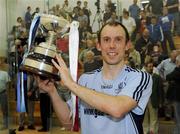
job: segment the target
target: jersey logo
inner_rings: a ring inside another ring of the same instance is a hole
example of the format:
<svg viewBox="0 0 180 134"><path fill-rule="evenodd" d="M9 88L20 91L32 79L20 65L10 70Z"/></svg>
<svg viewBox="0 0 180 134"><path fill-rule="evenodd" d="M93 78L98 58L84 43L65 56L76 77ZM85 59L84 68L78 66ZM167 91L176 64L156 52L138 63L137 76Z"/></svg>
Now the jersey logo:
<svg viewBox="0 0 180 134"><path fill-rule="evenodd" d="M126 82L122 81L124 82L120 82L118 85L118 88L117 88L113 91L117 94L119 94L126 85Z"/></svg>
<svg viewBox="0 0 180 134"><path fill-rule="evenodd" d="M112 83L111 85L101 85L101 89L109 89L113 88L113 87Z"/></svg>
<svg viewBox="0 0 180 134"><path fill-rule="evenodd" d="M84 114L87 115L94 115L95 119L96 118L99 116L104 116L108 114L105 114L105 113L98 110L97 109L85 108L84 110Z"/></svg>

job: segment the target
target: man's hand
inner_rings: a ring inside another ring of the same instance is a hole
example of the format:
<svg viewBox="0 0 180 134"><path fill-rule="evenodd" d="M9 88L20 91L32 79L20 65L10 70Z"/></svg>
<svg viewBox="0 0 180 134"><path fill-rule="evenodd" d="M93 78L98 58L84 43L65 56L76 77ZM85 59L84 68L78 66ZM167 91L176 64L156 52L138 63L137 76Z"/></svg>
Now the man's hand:
<svg viewBox="0 0 180 134"><path fill-rule="evenodd" d="M39 89L44 91L50 94L54 92L56 89L56 88L53 81L48 79L47 80L43 80L39 78L41 77L37 76L35 78L37 82Z"/></svg>
<svg viewBox="0 0 180 134"><path fill-rule="evenodd" d="M32 94L32 92L30 91L28 91L27 95L29 98Z"/></svg>
<svg viewBox="0 0 180 134"><path fill-rule="evenodd" d="M66 65L64 61L61 56L60 57L57 53L56 56L57 61L56 63L53 59L52 62L54 65L59 71L61 79L60 83L64 86L68 87L68 86L72 81L73 83L73 80L70 74L69 70Z"/></svg>

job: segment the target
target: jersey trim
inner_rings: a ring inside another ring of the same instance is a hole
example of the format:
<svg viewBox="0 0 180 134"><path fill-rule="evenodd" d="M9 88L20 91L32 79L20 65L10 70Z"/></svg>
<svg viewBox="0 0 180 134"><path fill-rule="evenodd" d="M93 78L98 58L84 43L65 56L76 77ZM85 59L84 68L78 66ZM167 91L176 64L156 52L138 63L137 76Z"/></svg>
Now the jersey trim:
<svg viewBox="0 0 180 134"><path fill-rule="evenodd" d="M142 72L141 70L141 76L142 74L141 80L139 84L133 94L133 99L135 99L138 103L142 95L143 91L144 90L145 90L148 84L150 79L150 74L149 76L146 72Z"/></svg>
<svg viewBox="0 0 180 134"><path fill-rule="evenodd" d="M94 73L99 72L103 69L101 68L88 72L83 73L85 74L96 74Z"/></svg>
<svg viewBox="0 0 180 134"><path fill-rule="evenodd" d="M129 114L131 119L133 123L134 129L135 127L136 134L143 134L143 129L142 125L144 116L144 114L140 115L138 115L132 112L130 112L130 114Z"/></svg>

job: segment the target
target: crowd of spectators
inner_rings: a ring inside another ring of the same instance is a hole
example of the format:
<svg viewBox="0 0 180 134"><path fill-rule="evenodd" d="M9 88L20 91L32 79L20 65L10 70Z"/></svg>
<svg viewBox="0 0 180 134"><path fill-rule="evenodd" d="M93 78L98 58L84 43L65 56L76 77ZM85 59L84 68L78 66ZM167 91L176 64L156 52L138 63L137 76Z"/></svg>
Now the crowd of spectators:
<svg viewBox="0 0 180 134"><path fill-rule="evenodd" d="M117 21L122 23L127 29L131 38L131 44L129 49L126 54L125 60L128 65L134 68L143 69L153 75L156 85L153 90L157 90L152 96L153 99L158 100L157 104L151 103L147 105L149 109L155 108L155 114L152 116L163 117L167 120L173 119L174 115L179 118L180 114L178 111L180 108L180 103L179 99L174 100L169 99L169 93L172 89L173 93L178 99L180 95L176 93L177 89L173 90L171 84L175 81L170 75L173 71L177 71L179 73L178 69L174 70L175 68L179 68L179 64L175 64L179 58L180 50L176 49L174 41L174 37L180 37L180 11L178 10L179 2L178 0L168 0L164 3L160 0L150 0L149 4L142 9L137 4L137 0L133 0L133 4L127 9L124 8L122 12L123 16L117 16L114 7L112 10L112 2L105 4L105 11L103 15L102 24L112 21ZM87 1L82 2L78 1L76 7L69 7L69 0L64 0L64 3L57 4L50 9L47 13L60 16L70 21L75 20L79 22L79 68L81 68L82 72L88 72L96 69L102 66L101 52L96 49L97 34L98 30L93 33L91 25L92 20L90 19L92 14ZM9 65L10 69L9 74L12 79L16 79L16 73L18 72L18 68L22 60L22 57L27 48L28 33L32 20L36 13L40 13L40 8L36 7L35 11L31 13L31 6L28 5L26 14L17 18L17 22L13 27L8 36L9 58ZM64 57L68 59L68 36L63 36L65 37L58 36L56 42L57 47L61 53L63 53ZM148 126L147 122L144 126L147 133L150 132L157 133L158 118L153 117L155 124L155 126ZM47 35L38 30L34 44L37 45L42 42L45 42ZM176 111L172 110L172 102L176 101ZM178 128L180 124L179 120L176 119ZM157 112L163 109L164 112ZM145 115L146 121L149 119ZM150 69L152 65L153 70ZM170 113L169 110L169 105L170 107Z"/></svg>

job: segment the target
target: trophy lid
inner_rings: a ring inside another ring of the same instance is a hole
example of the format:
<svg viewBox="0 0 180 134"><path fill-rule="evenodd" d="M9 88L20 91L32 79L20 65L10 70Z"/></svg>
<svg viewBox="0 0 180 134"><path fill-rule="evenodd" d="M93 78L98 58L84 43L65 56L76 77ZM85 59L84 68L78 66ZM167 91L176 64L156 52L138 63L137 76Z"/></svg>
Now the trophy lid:
<svg viewBox="0 0 180 134"><path fill-rule="evenodd" d="M63 29L64 27L65 29L65 27L70 25L69 21L63 18L64 17L59 17L54 15L46 14L36 14L40 16L41 16L40 24L41 24L49 31L54 31L55 28L59 28L59 27Z"/></svg>

